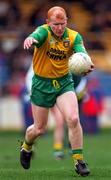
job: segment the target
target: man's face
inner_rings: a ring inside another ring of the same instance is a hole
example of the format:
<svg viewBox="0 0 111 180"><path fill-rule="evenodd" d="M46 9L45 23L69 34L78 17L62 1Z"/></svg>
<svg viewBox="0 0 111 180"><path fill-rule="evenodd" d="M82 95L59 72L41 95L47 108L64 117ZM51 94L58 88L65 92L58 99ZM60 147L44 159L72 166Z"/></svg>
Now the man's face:
<svg viewBox="0 0 111 180"><path fill-rule="evenodd" d="M65 17L61 19L59 18L55 18L57 17L52 16L50 20L47 20L47 24L51 27L51 29L56 36L61 37L62 37L63 34L67 25L67 18Z"/></svg>

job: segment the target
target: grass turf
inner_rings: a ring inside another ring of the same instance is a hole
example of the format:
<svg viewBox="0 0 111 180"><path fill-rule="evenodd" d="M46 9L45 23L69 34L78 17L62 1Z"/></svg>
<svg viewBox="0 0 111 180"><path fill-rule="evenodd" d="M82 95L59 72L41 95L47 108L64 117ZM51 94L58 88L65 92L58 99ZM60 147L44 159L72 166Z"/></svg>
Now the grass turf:
<svg viewBox="0 0 111 180"><path fill-rule="evenodd" d="M60 180L78 180L84 178L88 179L89 180L110 180L111 178L111 154L110 131L108 132L102 132L97 135L85 135L84 138L84 151L85 159L87 159L91 172L90 176L86 177L81 177L76 174L73 167L73 163L71 158L67 150L65 151L66 155L64 160L60 161L58 161L53 158L52 145L53 141L52 137L53 137L51 133L41 137L35 147L35 155L33 160L32 161L30 170L24 170L20 165L19 161L19 157L20 143L17 141L23 139L22 135L20 133L16 133L8 132L10 133L2 132L0 134L0 179L3 180Z"/></svg>

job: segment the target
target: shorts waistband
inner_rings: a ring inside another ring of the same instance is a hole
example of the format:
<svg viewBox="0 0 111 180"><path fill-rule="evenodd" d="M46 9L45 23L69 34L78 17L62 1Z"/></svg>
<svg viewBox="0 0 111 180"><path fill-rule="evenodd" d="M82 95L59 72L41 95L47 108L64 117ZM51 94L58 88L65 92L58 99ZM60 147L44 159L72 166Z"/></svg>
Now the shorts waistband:
<svg viewBox="0 0 111 180"><path fill-rule="evenodd" d="M69 72L68 74L65 75L61 77L50 78L42 77L36 74L33 75L39 79L47 81L57 80L59 80L57 81L62 80L70 76Z"/></svg>

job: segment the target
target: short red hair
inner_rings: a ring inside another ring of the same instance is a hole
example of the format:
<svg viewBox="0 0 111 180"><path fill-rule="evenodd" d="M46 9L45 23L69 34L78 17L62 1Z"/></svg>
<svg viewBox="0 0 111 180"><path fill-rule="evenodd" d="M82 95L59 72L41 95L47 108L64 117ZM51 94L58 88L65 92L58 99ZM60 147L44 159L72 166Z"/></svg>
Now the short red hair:
<svg viewBox="0 0 111 180"><path fill-rule="evenodd" d="M66 12L63 8L58 6L53 6L55 7L50 8L47 13L47 18L50 19L51 19L52 16L54 16L59 19L64 19L65 16L67 18Z"/></svg>

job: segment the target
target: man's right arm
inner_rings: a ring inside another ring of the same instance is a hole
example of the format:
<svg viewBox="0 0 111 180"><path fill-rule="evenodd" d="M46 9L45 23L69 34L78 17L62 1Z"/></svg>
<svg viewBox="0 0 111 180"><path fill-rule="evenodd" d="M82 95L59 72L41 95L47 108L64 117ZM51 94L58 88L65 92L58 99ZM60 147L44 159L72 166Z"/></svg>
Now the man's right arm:
<svg viewBox="0 0 111 180"><path fill-rule="evenodd" d="M45 41L47 39L48 33L46 29L41 26L39 27L25 39L24 44L24 49L28 49L33 45L37 46L35 47L40 47Z"/></svg>

